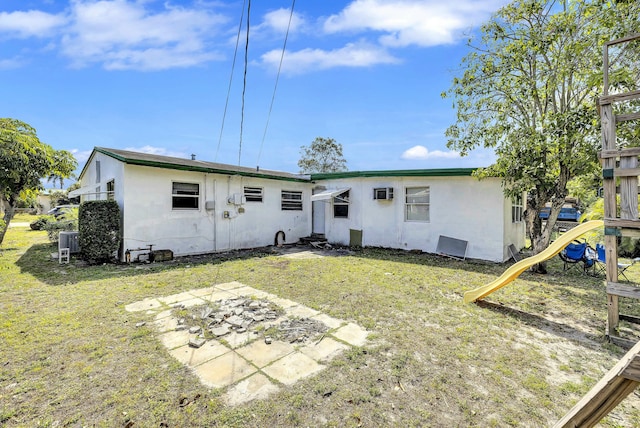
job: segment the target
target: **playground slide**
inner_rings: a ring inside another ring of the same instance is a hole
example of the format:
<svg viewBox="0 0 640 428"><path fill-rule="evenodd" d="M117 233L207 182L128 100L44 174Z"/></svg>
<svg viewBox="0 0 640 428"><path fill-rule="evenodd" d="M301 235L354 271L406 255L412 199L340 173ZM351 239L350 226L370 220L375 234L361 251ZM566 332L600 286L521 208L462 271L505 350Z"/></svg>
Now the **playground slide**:
<svg viewBox="0 0 640 428"><path fill-rule="evenodd" d="M531 257L521 260L510 267L498 278L490 283L476 289L468 291L464 293L464 303L474 302L483 298L513 281L523 272L532 266L536 264L551 258L557 254L572 241L576 239L584 233L590 230L603 226L604 222L601 220L593 220L581 224L570 230L564 233L547 248L540 253Z"/></svg>

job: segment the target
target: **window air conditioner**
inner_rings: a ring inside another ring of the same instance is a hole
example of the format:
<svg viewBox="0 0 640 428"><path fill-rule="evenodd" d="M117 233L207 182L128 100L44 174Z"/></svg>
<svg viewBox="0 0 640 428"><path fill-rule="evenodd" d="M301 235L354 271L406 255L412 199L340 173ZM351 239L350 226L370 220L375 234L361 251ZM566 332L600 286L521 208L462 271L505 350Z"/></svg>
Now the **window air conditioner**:
<svg viewBox="0 0 640 428"><path fill-rule="evenodd" d="M374 188L374 192L373 199L376 200L389 200L393 199L393 190L392 186L387 188Z"/></svg>
<svg viewBox="0 0 640 428"><path fill-rule="evenodd" d="M80 252L79 244L78 239L78 231L61 231L59 234L59 248L69 248L69 252L72 254Z"/></svg>

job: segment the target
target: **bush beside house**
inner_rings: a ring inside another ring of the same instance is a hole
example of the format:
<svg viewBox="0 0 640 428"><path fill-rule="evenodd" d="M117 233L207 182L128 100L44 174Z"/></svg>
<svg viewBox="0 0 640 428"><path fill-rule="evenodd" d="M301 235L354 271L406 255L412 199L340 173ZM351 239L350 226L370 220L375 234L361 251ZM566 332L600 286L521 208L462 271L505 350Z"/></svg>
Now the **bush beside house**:
<svg viewBox="0 0 640 428"><path fill-rule="evenodd" d="M112 260L115 252L119 249L121 240L120 225L120 210L116 201L108 200L99 200L97 201L86 201L81 204L79 210L78 228L79 234L78 238L82 256L88 261L94 263Z"/></svg>

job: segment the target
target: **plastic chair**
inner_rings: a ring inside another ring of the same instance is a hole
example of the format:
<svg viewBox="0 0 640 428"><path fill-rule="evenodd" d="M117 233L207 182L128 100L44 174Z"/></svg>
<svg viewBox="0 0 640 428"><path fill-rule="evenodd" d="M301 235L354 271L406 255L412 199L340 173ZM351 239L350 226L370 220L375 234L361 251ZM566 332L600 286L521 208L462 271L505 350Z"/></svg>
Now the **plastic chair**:
<svg viewBox="0 0 640 428"><path fill-rule="evenodd" d="M596 247L597 258L596 260L598 272L606 276L606 250L603 244L597 244ZM617 263L618 269L618 277L622 276L626 281L630 281L629 280L625 273L626 270L638 261L640 261L640 258L636 258L630 263Z"/></svg>

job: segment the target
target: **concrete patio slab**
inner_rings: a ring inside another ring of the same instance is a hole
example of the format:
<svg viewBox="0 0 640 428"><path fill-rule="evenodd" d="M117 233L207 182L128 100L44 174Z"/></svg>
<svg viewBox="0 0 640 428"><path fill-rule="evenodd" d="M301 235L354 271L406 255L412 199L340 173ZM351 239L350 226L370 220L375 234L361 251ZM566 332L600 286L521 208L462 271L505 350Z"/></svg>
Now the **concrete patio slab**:
<svg viewBox="0 0 640 428"><path fill-rule="evenodd" d="M231 290L239 288L246 286L245 285L239 282L235 281L232 282L219 284L215 285L216 288L220 290Z"/></svg>
<svg viewBox="0 0 640 428"><path fill-rule="evenodd" d="M144 300L129 304L125 306L125 310L129 312L136 312L144 310L161 308L162 304L158 299L152 298L146 298Z"/></svg>
<svg viewBox="0 0 640 428"><path fill-rule="evenodd" d="M229 352L217 358L208 361L194 368L195 372L202 382L211 387L218 388L226 387L256 372L257 368L251 365L239 355L234 352Z"/></svg>
<svg viewBox="0 0 640 428"><path fill-rule="evenodd" d="M170 351L170 354L183 364L190 366L196 366L225 354L226 352L231 352L229 348L215 341L209 341L199 348L194 348L187 345L176 348Z"/></svg>
<svg viewBox="0 0 640 428"><path fill-rule="evenodd" d="M196 298L189 292L184 292L158 298L159 301L167 305L173 305L179 302L181 303L184 301L190 300Z"/></svg>
<svg viewBox="0 0 640 428"><path fill-rule="evenodd" d="M235 349L245 345L259 337L252 332L247 332L241 333L233 332L221 338L226 342L231 349Z"/></svg>
<svg viewBox="0 0 640 428"><path fill-rule="evenodd" d="M158 333L158 337L170 354L182 363L191 368L205 385L215 388L229 387L224 399L227 404L233 405L265 397L280 388L274 381L290 385L325 368L324 364L351 346L361 346L366 343L367 331L356 324L337 319L292 301L234 281L157 298L149 298L124 306L128 312L144 312L153 317L152 325ZM210 338L201 348L189 347L189 339L197 337L186 330L176 330L178 323L173 307L177 305L188 307L196 305L212 305L221 300L241 297L254 297L268 300L284 309L285 313L276 319L263 321L260 325L261 332L250 327L248 331L240 333L234 331L215 340ZM272 327L278 327L282 321L289 321L293 318L310 318L323 323L331 330L302 345L293 345L284 341L274 340L269 346L265 343L264 332Z"/></svg>
<svg viewBox="0 0 640 428"><path fill-rule="evenodd" d="M207 297L218 290L215 286L211 286L211 287L189 290L187 293L191 294L192 296L199 297Z"/></svg>
<svg viewBox="0 0 640 428"><path fill-rule="evenodd" d="M306 345L300 348L299 351L318 362L328 361L342 352L343 350L348 349L348 346L329 337L324 337L320 342L312 343Z"/></svg>
<svg viewBox="0 0 640 428"><path fill-rule="evenodd" d="M156 317L154 324L159 332L165 332L174 331L178 325L178 320L174 317L164 317L160 318Z"/></svg>
<svg viewBox="0 0 640 428"><path fill-rule="evenodd" d="M188 344L189 339L192 335L188 331L184 330L182 331L171 331L160 335L160 340L169 350Z"/></svg>
<svg viewBox="0 0 640 428"><path fill-rule="evenodd" d="M297 305L285 309L286 314L291 317L306 318L310 318L319 314L319 311L301 305Z"/></svg>
<svg viewBox="0 0 640 428"><path fill-rule="evenodd" d="M336 329L340 327L344 324L346 324L346 322L342 320L334 318L322 313L320 313L310 317L313 319L319 321L323 323L331 329Z"/></svg>
<svg viewBox="0 0 640 428"><path fill-rule="evenodd" d="M209 303L216 302L220 300L231 299L232 299L237 297L237 295L231 292L222 290L218 290L208 295L200 296L200 298Z"/></svg>
<svg viewBox="0 0 640 428"><path fill-rule="evenodd" d="M240 382L237 385L230 387L224 397L224 399L227 404L232 406L242 404L257 399L262 399L267 398L269 394L279 391L279 387L272 383L267 377L260 373L257 373Z"/></svg>
<svg viewBox="0 0 640 428"><path fill-rule="evenodd" d="M238 353L251 362L259 368L262 368L283 357L294 352L295 348L290 344L278 341L275 341L270 344L266 344L263 340L259 340L237 350Z"/></svg>
<svg viewBox="0 0 640 428"><path fill-rule="evenodd" d="M349 323L332 333L333 336L350 344L354 346L360 346L365 345L368 334L368 332L358 325L353 323Z"/></svg>
<svg viewBox="0 0 640 428"><path fill-rule="evenodd" d="M274 303L286 310L287 309L294 306L298 306L298 303L290 300L278 297L275 298L270 300Z"/></svg>
<svg viewBox="0 0 640 428"><path fill-rule="evenodd" d="M299 252L287 253L282 255L281 257L285 258L294 259L304 260L309 259L316 259L325 257L323 255L316 252L310 251L301 251Z"/></svg>
<svg viewBox="0 0 640 428"><path fill-rule="evenodd" d="M301 379L312 375L322 370L324 367L311 358L299 352L295 352L286 356L281 359L274 362L273 364L262 369L262 371L271 377L286 385L291 385Z"/></svg>

